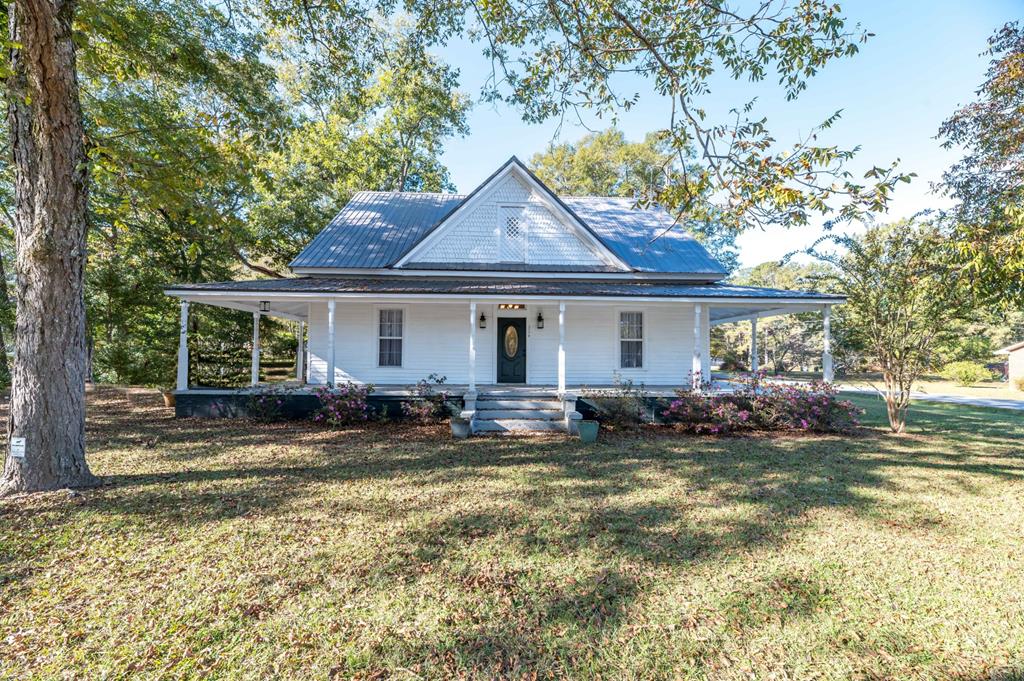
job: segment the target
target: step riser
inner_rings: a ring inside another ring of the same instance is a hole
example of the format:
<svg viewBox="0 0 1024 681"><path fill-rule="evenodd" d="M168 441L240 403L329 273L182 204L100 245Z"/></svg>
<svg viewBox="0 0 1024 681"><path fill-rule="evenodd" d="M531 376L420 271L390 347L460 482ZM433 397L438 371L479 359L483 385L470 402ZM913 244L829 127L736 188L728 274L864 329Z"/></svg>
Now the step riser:
<svg viewBox="0 0 1024 681"><path fill-rule="evenodd" d="M478 409L476 414L478 419L487 420L512 419L533 420L539 420L546 421L564 419L564 412L557 410L523 409Z"/></svg>
<svg viewBox="0 0 1024 681"><path fill-rule="evenodd" d="M485 410L509 409L522 410L561 410L562 406L561 402L554 400L523 400L501 399L485 399L477 398L476 404L478 409Z"/></svg>
<svg viewBox="0 0 1024 681"><path fill-rule="evenodd" d="M521 420L513 419L504 419L500 420L476 420L473 429L477 432L566 432L565 423L557 421Z"/></svg>

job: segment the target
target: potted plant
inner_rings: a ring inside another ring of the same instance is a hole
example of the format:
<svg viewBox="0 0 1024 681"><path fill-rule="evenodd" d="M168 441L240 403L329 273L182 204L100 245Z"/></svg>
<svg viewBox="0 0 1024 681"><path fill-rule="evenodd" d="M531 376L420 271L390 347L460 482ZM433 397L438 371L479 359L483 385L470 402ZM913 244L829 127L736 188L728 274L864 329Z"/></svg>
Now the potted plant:
<svg viewBox="0 0 1024 681"><path fill-rule="evenodd" d="M581 420L577 422L577 428L580 441L584 443L591 443L596 441L599 429L599 422L595 420Z"/></svg>
<svg viewBox="0 0 1024 681"><path fill-rule="evenodd" d="M452 437L456 439L467 439L471 433L471 419L463 418L461 408L456 405L450 404L448 406L450 414L450 425Z"/></svg>

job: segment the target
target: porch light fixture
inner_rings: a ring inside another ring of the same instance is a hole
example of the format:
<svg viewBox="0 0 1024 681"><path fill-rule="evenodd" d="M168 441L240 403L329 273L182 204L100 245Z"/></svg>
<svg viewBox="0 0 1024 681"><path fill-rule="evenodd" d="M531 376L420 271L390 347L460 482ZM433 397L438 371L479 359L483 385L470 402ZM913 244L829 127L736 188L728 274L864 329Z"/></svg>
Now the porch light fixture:
<svg viewBox="0 0 1024 681"><path fill-rule="evenodd" d="M499 304L499 310L520 310L525 309L525 304Z"/></svg>
<svg viewBox="0 0 1024 681"><path fill-rule="evenodd" d="M267 301L260 301L259 304L259 311L262 312L269 312L269 302Z"/></svg>
<svg viewBox="0 0 1024 681"><path fill-rule="evenodd" d="M540 330L544 328L544 318L542 312L538 312L536 323L536 328Z"/></svg>
<svg viewBox="0 0 1024 681"><path fill-rule="evenodd" d="M479 328L482 329L486 329L486 325L487 319L485 314L481 312L479 319Z"/></svg>

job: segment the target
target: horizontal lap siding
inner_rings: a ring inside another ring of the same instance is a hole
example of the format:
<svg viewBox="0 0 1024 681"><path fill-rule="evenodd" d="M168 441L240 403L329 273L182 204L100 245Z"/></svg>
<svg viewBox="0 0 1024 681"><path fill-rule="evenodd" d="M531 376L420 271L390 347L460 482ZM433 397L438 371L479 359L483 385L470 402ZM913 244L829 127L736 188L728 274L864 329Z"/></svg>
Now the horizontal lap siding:
<svg viewBox="0 0 1024 681"><path fill-rule="evenodd" d="M693 307L686 304L666 306L638 305L616 306L566 305L566 364L568 384L610 384L616 374L650 385L676 385L687 382L692 364L693 332ZM449 383L468 384L469 303L388 305L406 310L402 368L377 367L377 304L337 302L336 307L336 380L383 384L411 384L433 372L446 376ZM487 315L487 329L477 329L477 383L494 383L497 351L497 317L525 317L527 322L527 379L530 384L553 385L557 380L558 304L530 305L524 312L498 310L496 305L480 303L476 313ZM640 369L619 369L618 314L629 309L644 312L644 367ZM309 329L310 383L323 384L326 377L326 303L312 304ZM537 329L537 311L543 313L545 329Z"/></svg>

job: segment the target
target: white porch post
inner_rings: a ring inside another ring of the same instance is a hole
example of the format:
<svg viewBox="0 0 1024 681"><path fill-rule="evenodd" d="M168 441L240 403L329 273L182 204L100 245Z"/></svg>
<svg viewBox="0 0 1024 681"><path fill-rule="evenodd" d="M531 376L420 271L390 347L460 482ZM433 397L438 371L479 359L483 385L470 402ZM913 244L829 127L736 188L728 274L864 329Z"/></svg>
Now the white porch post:
<svg viewBox="0 0 1024 681"><path fill-rule="evenodd" d="M711 366L710 337L711 327L711 310L710 305L706 305L702 311L701 324L700 328L701 332L700 338L701 348L701 372L702 380L710 383L712 379Z"/></svg>
<svg viewBox="0 0 1024 681"><path fill-rule="evenodd" d="M477 305L475 301L470 301L469 311L469 391L476 392L476 331L477 325L476 321Z"/></svg>
<svg viewBox="0 0 1024 681"><path fill-rule="evenodd" d="M327 350L327 365L326 384L333 387L335 383L335 300L329 299L327 302L327 310L328 314L327 319L327 341L328 345Z"/></svg>
<svg viewBox="0 0 1024 681"><path fill-rule="evenodd" d="M560 301L559 306L558 321L559 329L558 356L557 360L558 364L558 394L564 395L566 388L566 365L565 342L565 303Z"/></svg>
<svg viewBox="0 0 1024 681"><path fill-rule="evenodd" d="M831 351L831 306L826 304L823 308L823 354L822 358L823 372L823 381L830 383L834 381L834 374L833 359Z"/></svg>
<svg viewBox="0 0 1024 681"><path fill-rule="evenodd" d="M304 377L305 373L304 368L304 350L305 322L299 320L297 330L297 346L296 369L296 380L301 383L304 382Z"/></svg>
<svg viewBox="0 0 1024 681"><path fill-rule="evenodd" d="M251 383L254 387L259 381L260 355L260 320L261 314L258 312L253 312L253 337L251 367Z"/></svg>
<svg viewBox="0 0 1024 681"><path fill-rule="evenodd" d="M189 302L183 299L180 303L180 319L179 342L177 365L177 390L187 390L189 385L188 368L189 356L187 343Z"/></svg>
<svg viewBox="0 0 1024 681"><path fill-rule="evenodd" d="M750 368L751 372L758 372L758 363L757 328L757 316L751 318L750 322L751 326L750 360Z"/></svg>
<svg viewBox="0 0 1024 681"><path fill-rule="evenodd" d="M695 391L700 389L703 378L701 374L702 361L701 350L702 305L698 303L694 305L693 336L693 352L691 369L692 379L692 387Z"/></svg>

